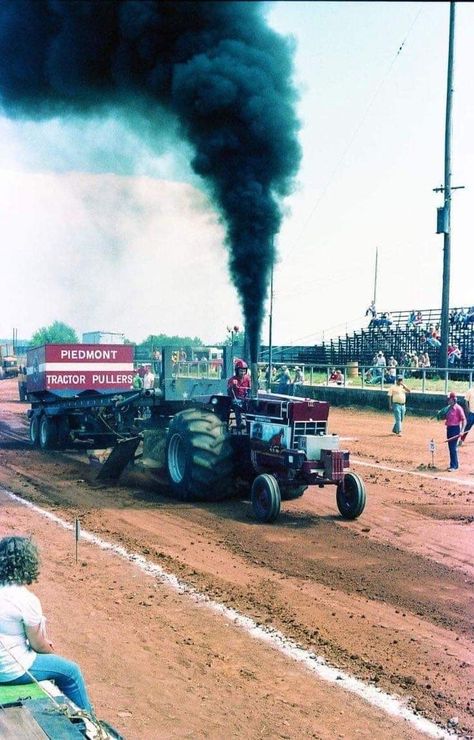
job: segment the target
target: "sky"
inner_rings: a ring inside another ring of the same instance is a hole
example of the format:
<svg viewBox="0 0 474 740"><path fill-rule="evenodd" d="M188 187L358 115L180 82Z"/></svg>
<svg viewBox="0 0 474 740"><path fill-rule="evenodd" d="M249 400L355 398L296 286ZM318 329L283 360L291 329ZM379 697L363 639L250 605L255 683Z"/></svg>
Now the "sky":
<svg viewBox="0 0 474 740"><path fill-rule="evenodd" d="M293 194L284 202L285 216L277 241L278 260L274 270L273 344L312 344L365 324L365 311L374 294L375 254L378 247L377 309L394 311L441 306L443 237L436 234L436 210L443 198L432 190L443 183L449 3L383 2L277 2L268 4L268 23L281 34L292 37L295 47L295 77L299 92L298 113L302 123L300 138L303 155ZM224 230L201 182L190 170L190 148L171 133L159 147L150 147L148 134L113 117L82 120L68 118L39 122L12 120L0 114L0 156L1 292L0 337L30 337L36 329L58 320L74 326L79 336L88 331L121 332L136 343L155 333L198 336L210 344L225 340L228 326L242 326L242 312L228 272ZM452 185L466 186L452 195L451 305L473 305L471 222L474 186L468 175L474 171L474 3L456 3L456 30L453 113ZM268 344L268 304L261 342Z"/></svg>

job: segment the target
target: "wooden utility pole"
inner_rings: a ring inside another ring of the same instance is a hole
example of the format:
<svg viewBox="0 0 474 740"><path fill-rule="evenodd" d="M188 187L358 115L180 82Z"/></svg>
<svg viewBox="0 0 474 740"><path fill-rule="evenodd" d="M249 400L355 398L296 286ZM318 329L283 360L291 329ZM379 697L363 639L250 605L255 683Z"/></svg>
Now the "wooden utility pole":
<svg viewBox="0 0 474 740"><path fill-rule="evenodd" d="M378 245L376 248L375 263L374 284L373 303L375 307L376 305L377 290L378 268Z"/></svg>

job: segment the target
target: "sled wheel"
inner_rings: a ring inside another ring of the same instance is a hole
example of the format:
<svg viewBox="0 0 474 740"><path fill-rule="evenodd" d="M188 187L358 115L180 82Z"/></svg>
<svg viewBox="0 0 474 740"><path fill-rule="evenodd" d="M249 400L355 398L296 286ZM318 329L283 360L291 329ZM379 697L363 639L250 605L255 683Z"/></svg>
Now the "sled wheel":
<svg viewBox="0 0 474 740"><path fill-rule="evenodd" d="M58 428L55 420L43 415L40 420L39 427L39 444L42 450L50 450L56 448L58 441Z"/></svg>
<svg viewBox="0 0 474 740"><path fill-rule="evenodd" d="M351 520L358 518L365 508L366 500L366 493L365 486L360 476L355 473L349 472L344 476L344 480L338 484L336 498L338 509L343 518Z"/></svg>
<svg viewBox="0 0 474 740"><path fill-rule="evenodd" d="M30 441L33 446L39 446L39 423L40 419L37 415L31 416L30 422L29 433Z"/></svg>
<svg viewBox="0 0 474 740"><path fill-rule="evenodd" d="M294 500L301 497L308 487L307 485L297 486L293 486L295 487L280 484L281 500L284 501Z"/></svg>
<svg viewBox="0 0 474 740"><path fill-rule="evenodd" d="M169 479L175 495L180 499L189 501L194 500L217 501L230 496L234 490L233 474L234 470L232 447L226 426L216 414L199 408L189 408L177 414L172 420L169 427L166 446L166 462Z"/></svg>
<svg viewBox="0 0 474 740"><path fill-rule="evenodd" d="M280 511L281 499L280 489L276 478L270 474L261 474L254 480L251 491L251 502L253 511L257 521L271 523L278 517Z"/></svg>

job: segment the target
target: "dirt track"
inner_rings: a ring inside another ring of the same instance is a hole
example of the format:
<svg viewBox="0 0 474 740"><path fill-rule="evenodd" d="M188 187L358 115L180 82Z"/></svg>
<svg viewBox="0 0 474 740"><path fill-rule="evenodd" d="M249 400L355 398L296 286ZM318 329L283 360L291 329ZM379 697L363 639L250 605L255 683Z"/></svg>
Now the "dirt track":
<svg viewBox="0 0 474 740"><path fill-rule="evenodd" d="M303 647L325 658L340 669L407 700L409 708L464 737L474 737L473 568L474 439L460 450L461 469L448 474L442 423L407 416L402 439L392 436L389 413L332 409L330 427L346 438L356 469L366 480L369 505L357 522L343 522L337 515L334 488L309 489L301 499L283 504L282 515L275 525L255 525L247 501L233 500L217 505L185 505L154 492L143 478L130 474L117 488L99 487L93 483L93 472L79 456L33 451L26 442L26 404L17 403L15 381L0 382L0 485L71 523L79 516L82 528L145 557L212 598L265 625L271 625ZM98 714L109 720L129 738L206 737L414 738L423 736L415 727L312 675L307 669L250 636L221 617L157 581L111 553L81 541L77 565L72 534L1 494L0 534L32 532L43 550L43 575L35 588L45 607L57 650L78 660L83 667ZM437 440L436 462L440 470L427 472L429 439ZM384 470L381 466L409 469L417 475Z"/></svg>

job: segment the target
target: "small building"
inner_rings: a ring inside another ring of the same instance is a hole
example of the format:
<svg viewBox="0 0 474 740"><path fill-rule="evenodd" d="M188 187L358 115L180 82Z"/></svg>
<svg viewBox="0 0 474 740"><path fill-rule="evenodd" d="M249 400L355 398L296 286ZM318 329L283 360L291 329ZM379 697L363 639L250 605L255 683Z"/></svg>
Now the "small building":
<svg viewBox="0 0 474 740"><path fill-rule="evenodd" d="M82 334L82 344L125 344L125 334L116 332L94 331L96 332L87 332Z"/></svg>

